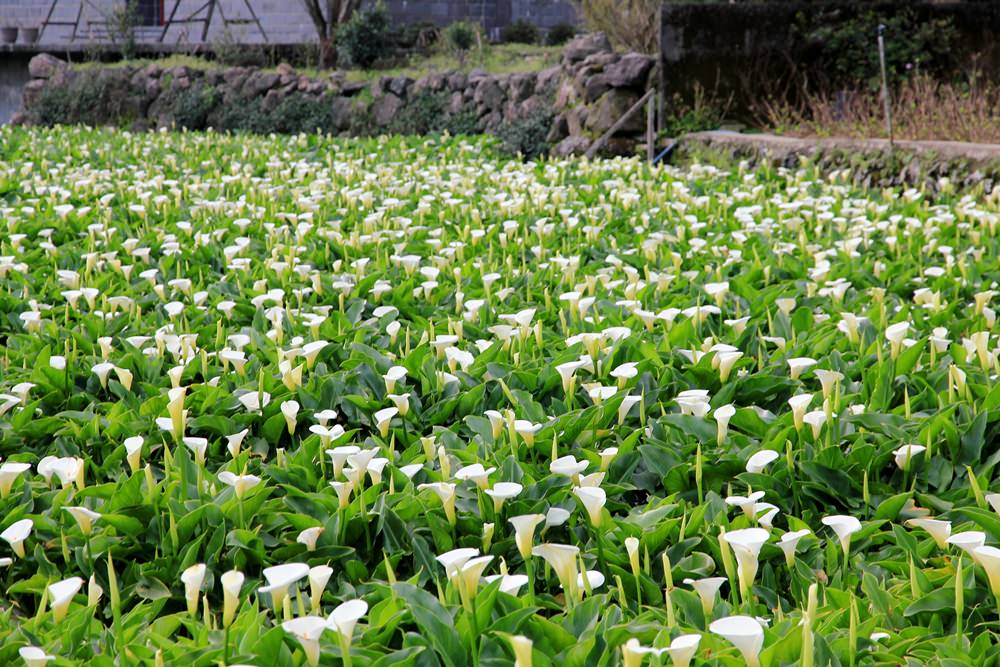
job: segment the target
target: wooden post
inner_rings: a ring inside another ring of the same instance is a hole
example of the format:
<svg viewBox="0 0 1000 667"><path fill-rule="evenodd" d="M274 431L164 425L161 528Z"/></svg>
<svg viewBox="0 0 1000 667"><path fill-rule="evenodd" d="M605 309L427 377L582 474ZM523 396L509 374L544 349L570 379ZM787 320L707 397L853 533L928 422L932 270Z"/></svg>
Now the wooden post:
<svg viewBox="0 0 1000 667"><path fill-rule="evenodd" d="M656 98L657 105L656 114L656 131L658 135L663 131L664 123L664 112L665 114L664 102L666 86L666 58L664 52L663 36L664 28L664 3L661 2L657 10L656 21L657 19L657 57L659 68L659 81L660 79L659 91Z"/></svg>
<svg viewBox="0 0 1000 667"><path fill-rule="evenodd" d="M886 28L885 24L880 24L877 29L878 47L880 62L882 97L883 99L886 129L888 136L890 150L892 150L894 142L894 137L891 110L891 106L889 88L887 78L884 36Z"/></svg>
<svg viewBox="0 0 1000 667"><path fill-rule="evenodd" d="M658 97L654 91L654 95L647 103L647 123L646 132L647 160L652 167L654 156L654 147L656 134L655 129L655 111L656 101Z"/></svg>

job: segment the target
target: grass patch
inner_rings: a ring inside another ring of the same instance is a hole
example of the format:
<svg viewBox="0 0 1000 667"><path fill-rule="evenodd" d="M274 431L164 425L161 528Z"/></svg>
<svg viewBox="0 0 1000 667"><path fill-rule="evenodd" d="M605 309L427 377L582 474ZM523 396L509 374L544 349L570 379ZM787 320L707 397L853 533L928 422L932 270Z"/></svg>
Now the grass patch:
<svg viewBox="0 0 1000 667"><path fill-rule="evenodd" d="M474 50L463 62L453 53L443 51L424 56L414 56L404 65L387 69L355 69L341 70L351 81L371 81L383 76L406 76L417 78L433 73L480 69L492 74L538 71L559 63L561 47L523 44L499 44L486 46L480 51ZM165 69L182 66L197 70L209 70L230 67L205 57L183 54L173 54L160 58L140 58L108 63L93 61L83 62L76 66L82 69L128 67L142 67L155 64ZM316 78L327 76L331 72L314 68L296 68L297 73ZM263 67L262 71L276 71L276 67Z"/></svg>

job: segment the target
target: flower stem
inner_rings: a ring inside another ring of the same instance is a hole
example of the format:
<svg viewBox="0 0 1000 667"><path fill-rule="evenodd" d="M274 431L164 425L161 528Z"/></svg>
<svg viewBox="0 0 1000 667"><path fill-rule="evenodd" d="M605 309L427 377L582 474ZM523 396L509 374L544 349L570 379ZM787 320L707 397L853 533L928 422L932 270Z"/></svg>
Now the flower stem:
<svg viewBox="0 0 1000 667"><path fill-rule="evenodd" d="M342 660L344 667L352 667L352 658L350 652L350 642L342 635L344 634L337 632L340 636L340 640Z"/></svg>
<svg viewBox="0 0 1000 667"><path fill-rule="evenodd" d="M473 630L472 645L472 655L474 667L478 667L479 663L478 644L479 635L478 620L476 610L475 595L476 591L469 592L471 613L471 621Z"/></svg>
<svg viewBox="0 0 1000 667"><path fill-rule="evenodd" d="M535 591L535 577L534 566L531 558L529 557L525 562L526 573L528 578L528 588L527 597L529 606L533 606L535 601L534 599Z"/></svg>

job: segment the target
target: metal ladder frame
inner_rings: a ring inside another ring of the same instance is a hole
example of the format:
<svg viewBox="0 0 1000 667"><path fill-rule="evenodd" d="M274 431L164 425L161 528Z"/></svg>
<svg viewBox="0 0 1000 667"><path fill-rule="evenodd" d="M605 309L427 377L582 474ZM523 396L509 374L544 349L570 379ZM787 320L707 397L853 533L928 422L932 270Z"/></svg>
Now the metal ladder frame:
<svg viewBox="0 0 1000 667"><path fill-rule="evenodd" d="M176 0L168 18L162 27L158 42L163 43L170 28L176 24L202 23L200 43L205 43L217 6L219 15L225 26L236 24L255 24L266 44L269 40L260 20L253 8L251 0L243 0L243 4L250 13L251 19L227 19L219 0L207 0L197 9L184 18L178 20L177 13L184 0ZM42 38L47 28L51 26L73 27L69 42L75 42L78 36L85 4L101 15L105 14L89 0L79 0L75 20L52 21L56 10L64 0L51 0L48 11L40 26L38 42L43 43ZM203 12L208 12L204 17L197 17Z"/></svg>
<svg viewBox="0 0 1000 667"><path fill-rule="evenodd" d="M163 43L170 28L175 24L202 23L200 43L205 43L208 33L217 5L219 14L225 27L234 24L255 24L262 36L265 43L269 41L266 32L253 8L250 0L243 0L243 4L250 13L251 19L227 19L218 0L206 0L200 7L181 19L176 18L179 8L184 0L176 0L174 5L160 35L159 42ZM199 14L207 11L206 16L198 18Z"/></svg>

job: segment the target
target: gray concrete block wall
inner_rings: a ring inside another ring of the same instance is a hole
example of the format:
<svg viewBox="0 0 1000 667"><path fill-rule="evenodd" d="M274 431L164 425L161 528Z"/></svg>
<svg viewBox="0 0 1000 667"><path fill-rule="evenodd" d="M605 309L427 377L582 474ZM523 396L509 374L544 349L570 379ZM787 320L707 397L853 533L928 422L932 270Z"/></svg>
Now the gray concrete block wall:
<svg viewBox="0 0 1000 667"><path fill-rule="evenodd" d="M579 15L572 3L566 0L510 0L511 8L511 20L525 19L541 27L547 28L559 23L568 23L575 24L579 22Z"/></svg>
<svg viewBox="0 0 1000 667"><path fill-rule="evenodd" d="M576 13L570 0L388 0L386 4L396 23L432 23L443 26L458 20L483 21L491 35L497 35L501 27L514 20L524 18L543 28L562 22L576 22ZM314 28L300 0L249 0L266 33L268 42L290 44L315 40ZM209 43L224 39L245 43L260 43L265 40L254 24L224 24L222 17L230 19L249 19L251 15L244 0L219 0L205 41ZM205 18L208 12L195 13L205 4L205 0L165 0L165 18L174 13L175 20L164 41L168 43L200 43L204 25L202 21L179 22L185 18ZM0 25L38 26L46 16L51 5L50 0L0 0ZM91 0L86 2L77 29L77 41L100 40L107 30L101 25L122 0ZM81 0L59 0L51 19L56 22L75 21ZM70 26L49 26L41 40L48 45L67 43L73 31ZM155 30L142 31L143 39L156 40L160 34Z"/></svg>

